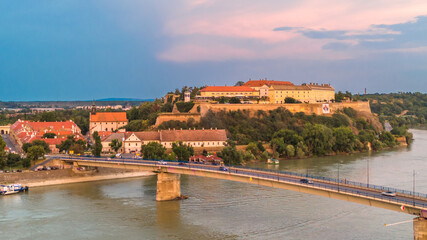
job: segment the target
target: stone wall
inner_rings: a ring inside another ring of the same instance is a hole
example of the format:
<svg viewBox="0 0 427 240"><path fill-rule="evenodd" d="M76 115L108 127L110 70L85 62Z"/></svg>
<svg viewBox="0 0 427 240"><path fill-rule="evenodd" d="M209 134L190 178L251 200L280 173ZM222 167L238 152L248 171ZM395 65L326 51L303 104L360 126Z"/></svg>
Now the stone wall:
<svg viewBox="0 0 427 240"><path fill-rule="evenodd" d="M287 109L292 113L303 112L306 114L329 115L334 113L346 107L350 107L360 112L367 112L371 113L369 102L347 102L343 103L329 103L330 110L330 114L324 114L322 109L323 105L322 103L318 103L306 104L305 103L299 104L201 104L200 107L202 116L205 116L208 111L211 110L214 112L218 112L223 110L228 111L235 111L242 110L248 111L254 114L255 113L260 110L265 111L269 111L274 110L280 107Z"/></svg>
<svg viewBox="0 0 427 240"><path fill-rule="evenodd" d="M171 120L178 121L182 121L186 122L190 119L192 118L197 122L199 122L201 117L201 115L197 113L162 113L158 115L155 125L156 127L160 125L164 122L171 121Z"/></svg>

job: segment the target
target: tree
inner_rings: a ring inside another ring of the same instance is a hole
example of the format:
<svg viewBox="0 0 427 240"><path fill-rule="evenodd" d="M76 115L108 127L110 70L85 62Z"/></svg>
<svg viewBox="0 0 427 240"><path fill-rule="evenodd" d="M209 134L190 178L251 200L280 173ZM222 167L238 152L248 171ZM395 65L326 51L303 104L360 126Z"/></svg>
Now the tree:
<svg viewBox="0 0 427 240"><path fill-rule="evenodd" d="M102 149L101 139L97 131L96 130L93 134L93 139L95 140L95 144L94 144L92 152L94 156L98 156L99 157L101 155Z"/></svg>
<svg viewBox="0 0 427 240"><path fill-rule="evenodd" d="M36 145L29 147L27 153L27 157L32 161L36 161L37 160L41 157L43 157L45 153L46 153L44 147L40 145Z"/></svg>
<svg viewBox="0 0 427 240"><path fill-rule="evenodd" d="M327 127L323 125L317 124L316 125L306 124L304 127L302 135L303 135L304 140L308 147L309 152L310 152L314 155L324 155L331 152L334 144L335 140L332 133L332 130Z"/></svg>
<svg viewBox="0 0 427 240"><path fill-rule="evenodd" d="M122 142L118 141L118 139L113 139L111 143L109 145L115 152L116 154L118 151L122 146Z"/></svg>
<svg viewBox="0 0 427 240"><path fill-rule="evenodd" d="M244 155L242 151L238 151L235 146L228 146L224 148L223 149L222 151L218 153L218 156L223 159L225 164L228 165L240 165L243 161L243 157Z"/></svg>
<svg viewBox="0 0 427 240"><path fill-rule="evenodd" d="M241 81L240 81L236 82L237 83L233 86L241 86L245 84L245 82Z"/></svg>
<svg viewBox="0 0 427 240"><path fill-rule="evenodd" d="M172 143L172 150L176 155L178 158L178 160L184 161L188 161L191 156L194 155L194 151L193 147L184 144L180 141L178 142L176 142Z"/></svg>
<svg viewBox="0 0 427 240"><path fill-rule="evenodd" d="M42 138L55 138L56 136L56 134L54 133L49 132L44 134L43 134Z"/></svg>
<svg viewBox="0 0 427 240"><path fill-rule="evenodd" d="M166 149L162 144L155 142L149 142L148 144L144 145L142 145L141 150L142 156L143 154L144 158L151 159L162 159L165 157L165 153Z"/></svg>
<svg viewBox="0 0 427 240"><path fill-rule="evenodd" d="M356 139L356 137L349 127L338 127L340 128L336 128L333 130L333 134L335 138L335 143L333 147L333 150L337 152L350 152L354 151L356 144L357 137Z"/></svg>
<svg viewBox="0 0 427 240"><path fill-rule="evenodd" d="M6 143L3 139L1 135L0 138L0 169L3 169L6 165L6 159L7 161L5 151Z"/></svg>
<svg viewBox="0 0 427 240"><path fill-rule="evenodd" d="M286 97L285 99L285 103L302 103L294 98L290 97Z"/></svg>
<svg viewBox="0 0 427 240"><path fill-rule="evenodd" d="M233 97L229 99L229 103L232 104L240 104L241 103L240 99L236 97Z"/></svg>

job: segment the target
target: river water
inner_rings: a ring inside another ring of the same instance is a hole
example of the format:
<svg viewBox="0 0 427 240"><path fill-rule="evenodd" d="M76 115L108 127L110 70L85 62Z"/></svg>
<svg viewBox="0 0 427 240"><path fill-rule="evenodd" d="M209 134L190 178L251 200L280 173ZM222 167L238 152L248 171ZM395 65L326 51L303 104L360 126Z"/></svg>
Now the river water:
<svg viewBox="0 0 427 240"><path fill-rule="evenodd" d="M391 211L318 196L248 184L215 179L181 176L181 192L190 197L185 201L155 202L156 186L156 176L144 177L145 178L84 183L45 187L31 189L29 193L0 197L0 239L100 239L104 240L117 239L288 239L413 239L412 223L405 223L388 227L383 225L411 220L413 216ZM277 169L287 170L336 178L339 162L340 166L339 177L362 182L367 182L367 166L369 161L370 183L411 190L413 186L413 169L416 171L415 183L416 191L427 193L427 130L413 130L415 141L411 147L373 154L363 154L282 161ZM253 167L273 168L277 167L254 163Z"/></svg>

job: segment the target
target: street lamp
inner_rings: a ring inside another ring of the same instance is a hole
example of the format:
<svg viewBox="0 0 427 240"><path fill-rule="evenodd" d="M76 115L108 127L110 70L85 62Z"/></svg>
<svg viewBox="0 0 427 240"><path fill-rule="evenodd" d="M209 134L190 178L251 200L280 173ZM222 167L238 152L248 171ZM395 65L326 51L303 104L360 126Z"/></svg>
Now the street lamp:
<svg viewBox="0 0 427 240"><path fill-rule="evenodd" d="M340 163L338 160L338 175L337 179L338 189L338 193L340 189L339 188L339 182L340 184L339 177L339 173Z"/></svg>
<svg viewBox="0 0 427 240"><path fill-rule="evenodd" d="M413 206L415 206L415 170L413 170Z"/></svg>
<svg viewBox="0 0 427 240"><path fill-rule="evenodd" d="M369 188L369 156L367 159L367 188Z"/></svg>

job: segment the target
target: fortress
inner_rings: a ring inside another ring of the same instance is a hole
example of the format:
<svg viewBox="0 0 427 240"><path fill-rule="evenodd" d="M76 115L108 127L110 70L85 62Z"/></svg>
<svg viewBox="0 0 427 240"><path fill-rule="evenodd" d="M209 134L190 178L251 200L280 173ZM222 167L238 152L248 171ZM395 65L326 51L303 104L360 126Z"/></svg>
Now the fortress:
<svg viewBox="0 0 427 240"><path fill-rule="evenodd" d="M161 113L157 118L155 126L158 126L164 122L173 120L182 121L188 121L191 117L197 122L210 111L216 112L225 111L245 111L250 113L248 114L254 114L258 111L270 111L281 107L286 109L293 113L302 112L308 115L313 114L329 116L345 108L352 108L359 112L364 112L372 115L369 102L340 102L338 103L308 103L286 104L222 104L200 103L196 103L193 108L189 113ZM200 113L197 112L196 108L200 108Z"/></svg>

